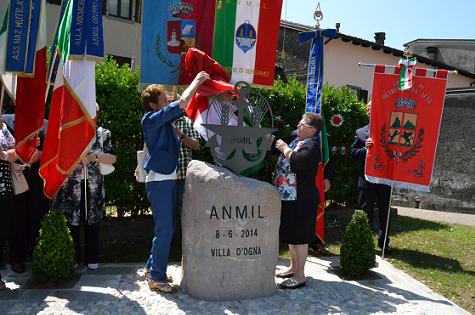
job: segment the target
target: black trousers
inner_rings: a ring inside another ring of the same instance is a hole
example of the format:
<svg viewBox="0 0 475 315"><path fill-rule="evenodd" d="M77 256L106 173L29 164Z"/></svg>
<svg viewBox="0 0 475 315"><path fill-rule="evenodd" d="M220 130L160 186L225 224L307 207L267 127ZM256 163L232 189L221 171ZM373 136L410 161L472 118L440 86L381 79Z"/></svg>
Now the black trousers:
<svg viewBox="0 0 475 315"><path fill-rule="evenodd" d="M375 201L377 201L378 207L379 226L378 243L381 248L383 244L384 237L386 230L386 224L389 212L389 205L390 201L391 187L386 185L380 184L373 184L369 183L366 187L358 187L358 202L359 208L365 211L368 217L369 223L371 228L373 229L374 215L374 209ZM389 242L389 238L388 238L386 246Z"/></svg>
<svg viewBox="0 0 475 315"><path fill-rule="evenodd" d="M14 212L12 213L11 226L11 232L9 242L9 246L10 264L13 265L21 263L25 263L29 251L30 227L30 213L31 209L28 204L29 191L24 192L24 193L14 196Z"/></svg>
<svg viewBox="0 0 475 315"><path fill-rule="evenodd" d="M84 198L84 181L81 185L81 202L80 217L81 217L79 226L73 226L68 224L75 246L76 256L76 260L79 264L82 260L81 235L81 227L85 228L84 229L84 244L85 250L84 261L86 264L91 263L99 263L99 251L100 229L100 222L93 224L89 224L86 219L86 212Z"/></svg>
<svg viewBox="0 0 475 315"><path fill-rule="evenodd" d="M37 162L32 165L27 174L25 174L29 187L27 205L30 218L28 227L29 229L28 242L30 253L31 255L37 243L42 220L49 210L51 205L50 199L45 196L43 190L43 181L40 177L38 172L39 170L39 162Z"/></svg>
<svg viewBox="0 0 475 315"><path fill-rule="evenodd" d="M0 268L3 262L3 256L4 248L6 243L11 237L11 217L14 210L14 194L8 195L0 195Z"/></svg>

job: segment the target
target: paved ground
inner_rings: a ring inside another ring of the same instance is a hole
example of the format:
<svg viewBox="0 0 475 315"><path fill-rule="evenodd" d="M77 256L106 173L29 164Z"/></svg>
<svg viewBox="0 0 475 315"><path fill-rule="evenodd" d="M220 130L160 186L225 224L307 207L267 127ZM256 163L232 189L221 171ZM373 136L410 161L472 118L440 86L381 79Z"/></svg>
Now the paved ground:
<svg viewBox="0 0 475 315"><path fill-rule="evenodd" d="M451 212L447 212L428 210L413 208L403 207L397 206L398 212L399 215L412 217L432 221L448 223L453 224L458 224L471 226L475 226L475 209L473 214L459 213Z"/></svg>
<svg viewBox="0 0 475 315"><path fill-rule="evenodd" d="M343 314L470 314L464 310L378 257L378 265L367 280L357 281L344 281L333 272L340 262L338 256L319 259L311 257L307 264L307 286L299 290L278 290L274 295L264 298L249 300L215 302L195 300L182 291L174 295L163 295L149 291L144 280L143 264L103 264L98 271L89 271L84 268L79 268L75 280L63 285L63 288L38 288L31 282L29 273L17 275L6 269L0 271L7 281L8 291L0 292L0 314L161 314ZM173 264L168 270L178 284L181 276L181 267ZM279 261L279 269L283 268L287 261Z"/></svg>

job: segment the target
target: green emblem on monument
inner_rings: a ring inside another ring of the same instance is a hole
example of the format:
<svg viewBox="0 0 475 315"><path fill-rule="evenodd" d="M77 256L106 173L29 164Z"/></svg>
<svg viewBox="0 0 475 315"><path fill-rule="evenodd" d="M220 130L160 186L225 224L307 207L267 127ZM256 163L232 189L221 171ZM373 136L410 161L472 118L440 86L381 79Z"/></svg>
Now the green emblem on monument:
<svg viewBox="0 0 475 315"><path fill-rule="evenodd" d="M239 82L235 84L234 91L224 91L220 93L211 101L206 118L206 123L202 125L209 131L208 140L207 144L216 163L229 169L237 174L246 176L251 174L259 169L271 144L271 139L270 134L274 131L273 124L272 111L266 99L261 95L252 91L250 85L244 82ZM220 124L211 124L207 122L219 120Z"/></svg>

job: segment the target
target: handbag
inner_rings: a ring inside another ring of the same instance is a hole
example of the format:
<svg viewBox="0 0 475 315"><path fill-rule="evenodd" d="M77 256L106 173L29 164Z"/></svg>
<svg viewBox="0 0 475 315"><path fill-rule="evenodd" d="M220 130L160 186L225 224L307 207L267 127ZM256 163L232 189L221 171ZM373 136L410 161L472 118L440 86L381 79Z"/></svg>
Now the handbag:
<svg viewBox="0 0 475 315"><path fill-rule="evenodd" d="M144 168L145 160L149 153L146 144L144 144L144 146L143 150L137 151L137 166L135 170L135 177L138 183L145 183L147 173Z"/></svg>
<svg viewBox="0 0 475 315"><path fill-rule="evenodd" d="M99 172L103 175L108 175L112 173L115 169L115 168L112 164L98 163ZM104 152L103 147L104 138L103 140L104 135L102 127L99 127L100 136L99 140L101 152Z"/></svg>
<svg viewBox="0 0 475 315"><path fill-rule="evenodd" d="M16 195L18 195L27 191L29 188L27 181L22 171L22 165L19 164L14 162L10 162L11 171L12 183L15 196Z"/></svg>

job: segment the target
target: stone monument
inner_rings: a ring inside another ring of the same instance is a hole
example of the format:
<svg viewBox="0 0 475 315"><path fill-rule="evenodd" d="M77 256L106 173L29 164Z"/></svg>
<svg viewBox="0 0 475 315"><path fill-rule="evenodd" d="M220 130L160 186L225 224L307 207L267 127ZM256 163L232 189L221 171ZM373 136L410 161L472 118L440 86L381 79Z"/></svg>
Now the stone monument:
<svg viewBox="0 0 475 315"><path fill-rule="evenodd" d="M181 286L191 297L209 300L231 300L261 297L273 294L276 290L274 274L279 252L280 196L271 184L237 175L225 168L208 164L194 159L188 166L182 214L182 226L183 276Z"/></svg>

